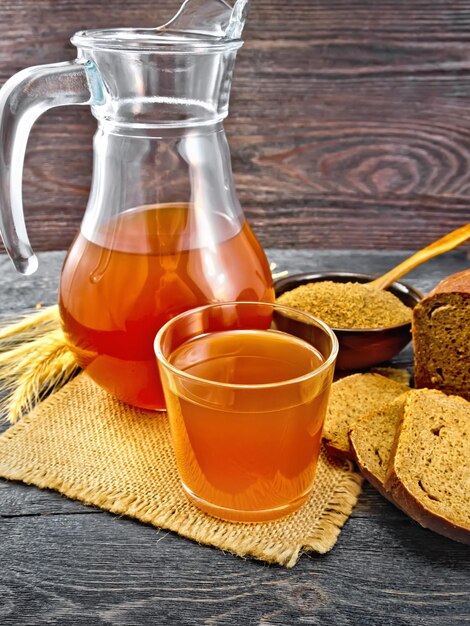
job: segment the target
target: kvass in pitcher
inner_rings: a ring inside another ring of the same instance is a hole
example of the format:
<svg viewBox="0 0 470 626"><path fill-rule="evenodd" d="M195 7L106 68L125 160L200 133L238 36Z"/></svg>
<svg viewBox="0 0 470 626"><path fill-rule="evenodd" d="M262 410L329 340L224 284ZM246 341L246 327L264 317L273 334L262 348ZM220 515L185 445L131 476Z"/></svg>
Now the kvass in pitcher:
<svg viewBox="0 0 470 626"><path fill-rule="evenodd" d="M19 271L30 274L38 267L25 230L21 199L21 172L27 136L34 120L47 108L68 104L89 104L99 124L94 141L94 174L89 200L80 231L66 258L60 283L60 309L65 335L79 363L97 383L125 402L145 408L163 409L164 403L152 342L161 325L182 311L207 303L239 300L272 301L274 297L270 271L265 255L245 219L234 189L229 150L222 123L226 116L233 69L249 0L187 0L172 21L157 29L120 29L77 32L72 41L79 51L77 61L29 68L11 78L0 93L0 159L6 166L0 169L0 229L7 250Z"/></svg>

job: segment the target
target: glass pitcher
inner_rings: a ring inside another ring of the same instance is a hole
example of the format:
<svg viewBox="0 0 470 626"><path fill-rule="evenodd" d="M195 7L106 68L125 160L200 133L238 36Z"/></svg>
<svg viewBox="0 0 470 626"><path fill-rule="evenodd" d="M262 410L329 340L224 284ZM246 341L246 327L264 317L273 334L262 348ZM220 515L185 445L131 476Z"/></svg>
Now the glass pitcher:
<svg viewBox="0 0 470 626"><path fill-rule="evenodd" d="M71 38L79 53L76 61L25 69L7 82L0 93L0 227L5 247L17 269L27 275L37 270L37 259L31 249L25 228L21 192L23 159L29 130L39 115L51 107L72 104L88 104L99 124L94 140L93 184L81 228L64 262L59 289L59 304L64 333L78 362L96 382L126 403L150 409L164 409L163 396L153 351L154 336L162 325L180 312L206 303L237 300L272 301L274 297L270 269L263 251L247 223L234 190L229 149L222 123L227 114L232 73L246 14L247 0L238 0L233 6L224 0L187 0L173 20L160 28L82 31Z"/></svg>

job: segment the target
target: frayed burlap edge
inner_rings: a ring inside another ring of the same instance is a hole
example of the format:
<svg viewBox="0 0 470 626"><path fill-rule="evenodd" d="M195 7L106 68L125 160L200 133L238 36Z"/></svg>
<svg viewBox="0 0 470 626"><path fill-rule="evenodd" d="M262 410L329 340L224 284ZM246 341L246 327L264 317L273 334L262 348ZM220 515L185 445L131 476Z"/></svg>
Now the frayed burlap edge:
<svg viewBox="0 0 470 626"><path fill-rule="evenodd" d="M324 554L331 550L335 544L342 528L350 515L359 497L363 480L360 474L355 471L352 462L346 461L342 471L342 475L329 499L328 504L318 519L311 535L296 544L287 545L276 541L271 542L250 536L250 525L221 522L209 529L203 519L190 519L174 510L162 510L162 506L154 505L150 511L148 503L131 494L125 496L103 488L98 493L95 488L73 484L60 478L57 474L35 463L33 458L29 463L5 463L0 458L0 477L34 485L40 488L54 490L71 499L106 510L117 515L133 518L161 529L178 533L203 545L213 546L241 557L252 557L291 569L297 562L302 553L311 551ZM7 442L35 421L36 412L34 411L1 435L1 444ZM55 397L51 396L47 402L54 403ZM245 526L246 532L239 532Z"/></svg>
<svg viewBox="0 0 470 626"><path fill-rule="evenodd" d="M313 551L323 555L333 548L343 527L350 515L359 497L363 480L355 471L347 470L338 485L328 506L322 514L312 535L301 545L289 547L275 543L261 548L259 539L254 540L249 537L231 536L230 528L217 527L209 532L207 527L201 528L202 524L195 523L182 516L178 519L175 512L149 511L147 505L134 496L123 497L112 492L103 492L99 494L92 488L77 487L40 468L17 466L5 468L0 461L0 476L10 480L16 480L42 488L56 490L68 498L103 509L115 514L136 519L161 529L179 533L203 545L213 546L240 556L245 555L290 568L294 567L303 552Z"/></svg>
<svg viewBox="0 0 470 626"><path fill-rule="evenodd" d="M309 538L305 544L304 549L313 551L324 554L331 550L335 544L342 528L349 517L358 500L362 490L363 478L359 473L355 471L353 463L346 460L342 478L338 483L329 503L321 515L316 529L311 538ZM291 564L286 564L287 567L292 567L300 555L302 547L297 552L291 556L296 560Z"/></svg>

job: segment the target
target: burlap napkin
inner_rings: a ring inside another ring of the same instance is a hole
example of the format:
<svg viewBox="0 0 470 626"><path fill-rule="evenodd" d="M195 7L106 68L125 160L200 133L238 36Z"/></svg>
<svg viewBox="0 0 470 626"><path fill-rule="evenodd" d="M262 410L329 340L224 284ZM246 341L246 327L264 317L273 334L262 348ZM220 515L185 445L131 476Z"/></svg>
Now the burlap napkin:
<svg viewBox="0 0 470 626"><path fill-rule="evenodd" d="M361 479L349 464L332 460L322 450L311 498L298 512L280 521L261 524L243 524L226 522L207 516L187 501L179 482L170 439L170 433L166 414L142 411L120 403L98 387L86 375L81 374L61 390L47 399L0 437L0 476L56 490L67 496L121 515L126 515L161 528L174 531L190 539L244 556L249 556L290 567L294 566L303 550L324 553L332 548L360 493Z"/></svg>

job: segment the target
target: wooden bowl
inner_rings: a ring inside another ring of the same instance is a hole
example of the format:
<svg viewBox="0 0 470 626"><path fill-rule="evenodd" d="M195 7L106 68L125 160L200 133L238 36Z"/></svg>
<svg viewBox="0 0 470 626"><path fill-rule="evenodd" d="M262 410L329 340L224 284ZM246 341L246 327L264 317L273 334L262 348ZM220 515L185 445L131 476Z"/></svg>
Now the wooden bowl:
<svg viewBox="0 0 470 626"><path fill-rule="evenodd" d="M383 328L361 329L351 329L333 328L339 342L339 352L336 364L336 368L340 370L360 370L381 363L388 360L400 352L411 340L411 322L395 326ZM282 278L275 281L275 287L276 297L301 285L323 281L367 283L375 279L376 275L344 272L326 272L322 273L302 273ZM395 282L387 289L411 309L422 299L422 295L412 287L402 282ZM294 321L286 318L286 330ZM302 322L295 321L295 326L299 326Z"/></svg>

